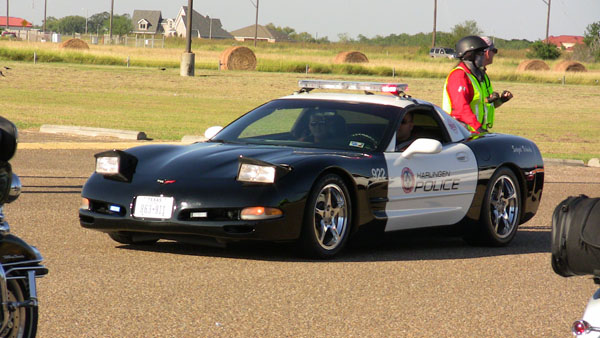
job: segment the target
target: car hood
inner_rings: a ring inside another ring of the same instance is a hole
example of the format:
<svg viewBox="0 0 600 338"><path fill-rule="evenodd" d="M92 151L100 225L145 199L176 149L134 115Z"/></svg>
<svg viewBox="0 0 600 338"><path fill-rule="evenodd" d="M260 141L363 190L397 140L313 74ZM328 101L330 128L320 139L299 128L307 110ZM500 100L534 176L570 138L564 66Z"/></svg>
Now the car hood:
<svg viewBox="0 0 600 338"><path fill-rule="evenodd" d="M137 157L138 161L134 177L138 178L149 176L153 179L173 179L191 177L201 177L205 179L229 178L237 175L239 161L240 157L251 158L275 164L284 164L293 166L313 156L319 156L327 154L332 155L339 153L324 150L273 146L228 144L207 142L184 146L146 146L129 149L125 151Z"/></svg>

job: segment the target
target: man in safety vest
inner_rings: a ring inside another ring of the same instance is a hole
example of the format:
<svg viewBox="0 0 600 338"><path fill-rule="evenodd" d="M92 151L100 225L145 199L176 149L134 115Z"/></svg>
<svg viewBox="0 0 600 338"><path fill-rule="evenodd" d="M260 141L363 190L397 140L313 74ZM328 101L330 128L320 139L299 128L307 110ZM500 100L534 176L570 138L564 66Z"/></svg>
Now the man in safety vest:
<svg viewBox="0 0 600 338"><path fill-rule="evenodd" d="M485 67L493 62L493 57L498 51L488 37L483 38L476 36L467 36L458 41L456 45L456 55L461 61L449 74L444 85L443 100L443 109L474 133L485 132L493 126L494 118L494 109L512 98L510 91L505 91L501 94L494 92Z"/></svg>

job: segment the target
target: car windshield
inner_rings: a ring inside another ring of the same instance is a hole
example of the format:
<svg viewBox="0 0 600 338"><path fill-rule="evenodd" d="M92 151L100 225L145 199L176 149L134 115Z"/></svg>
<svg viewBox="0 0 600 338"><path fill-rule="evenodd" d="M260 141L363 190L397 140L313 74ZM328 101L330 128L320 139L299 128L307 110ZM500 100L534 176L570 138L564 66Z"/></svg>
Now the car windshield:
<svg viewBox="0 0 600 338"><path fill-rule="evenodd" d="M401 110L397 107L366 103L355 103L314 99L280 99L272 101L249 112L230 124L215 136L211 141L218 142L320 148L359 151L370 151L378 149L384 140L388 140L392 132L392 123Z"/></svg>

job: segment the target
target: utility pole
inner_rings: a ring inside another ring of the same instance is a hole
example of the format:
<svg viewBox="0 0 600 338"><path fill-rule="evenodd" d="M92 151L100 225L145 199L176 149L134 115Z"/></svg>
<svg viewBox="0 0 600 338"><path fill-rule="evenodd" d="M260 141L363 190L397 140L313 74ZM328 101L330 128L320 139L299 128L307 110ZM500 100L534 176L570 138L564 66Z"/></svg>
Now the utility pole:
<svg viewBox="0 0 600 338"><path fill-rule="evenodd" d="M191 35L192 31L193 2L194 0L188 0L188 4L186 22L186 49L182 56L180 67L180 76L194 76L195 64L195 55L191 51L191 47L192 39Z"/></svg>
<svg viewBox="0 0 600 338"><path fill-rule="evenodd" d="M432 43L432 48L435 47L436 43L436 30L437 12L437 0L434 0L434 11L433 24Z"/></svg>
<svg viewBox="0 0 600 338"><path fill-rule="evenodd" d="M46 27L47 11L47 0L43 1L45 2L44 7L44 14L43 29L43 33L47 32L46 31Z"/></svg>
<svg viewBox="0 0 600 338"><path fill-rule="evenodd" d="M548 9L547 16L546 34L546 43L549 43L549 39L548 41L549 35L549 30L550 14L551 4L551 0L545 1L547 0L541 0L546 4L547 4Z"/></svg>
<svg viewBox="0 0 600 338"><path fill-rule="evenodd" d="M6 3L7 12L6 19L6 28L8 31L9 27L9 0L7 0Z"/></svg>
<svg viewBox="0 0 600 338"><path fill-rule="evenodd" d="M111 8L109 24L109 40L111 45L112 43L112 36L113 30L112 32L113 20L113 14L114 4L114 0L111 0Z"/></svg>
<svg viewBox="0 0 600 338"><path fill-rule="evenodd" d="M255 4L256 9L255 26L255 32L254 45L256 48L257 42L257 38L258 22L259 4L259 0L256 0L256 6Z"/></svg>

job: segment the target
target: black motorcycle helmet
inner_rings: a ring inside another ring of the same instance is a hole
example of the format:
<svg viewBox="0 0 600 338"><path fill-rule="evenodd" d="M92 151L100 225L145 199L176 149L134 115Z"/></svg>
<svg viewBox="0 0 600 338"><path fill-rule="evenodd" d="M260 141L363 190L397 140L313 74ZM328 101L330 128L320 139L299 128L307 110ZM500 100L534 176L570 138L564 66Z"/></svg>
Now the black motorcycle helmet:
<svg viewBox="0 0 600 338"><path fill-rule="evenodd" d="M455 47L456 53L456 57L462 59L467 52L474 51L482 50L488 47L487 43L483 39L478 36L466 36L458 41Z"/></svg>

